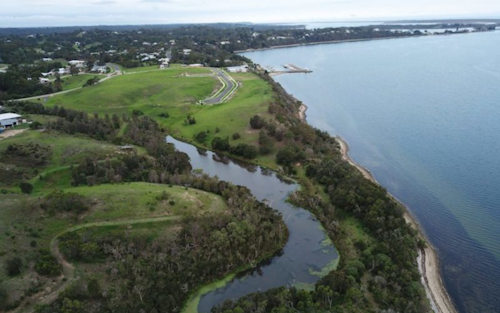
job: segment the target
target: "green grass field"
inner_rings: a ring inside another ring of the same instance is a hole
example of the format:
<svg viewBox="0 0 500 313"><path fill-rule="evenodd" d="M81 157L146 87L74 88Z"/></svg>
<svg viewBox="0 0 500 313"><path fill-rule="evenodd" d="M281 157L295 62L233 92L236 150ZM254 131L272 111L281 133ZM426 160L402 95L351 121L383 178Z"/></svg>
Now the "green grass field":
<svg viewBox="0 0 500 313"><path fill-rule="evenodd" d="M181 75L185 73L193 74L210 72L204 69L170 69L161 71L124 75L119 76L94 86L85 88L51 98L47 103L48 106L59 105L91 113L95 112L102 113L131 113L135 108L153 116L159 114L167 108L174 106L189 105L203 99L212 93L216 87L217 83L215 79L207 77L186 77Z"/></svg>

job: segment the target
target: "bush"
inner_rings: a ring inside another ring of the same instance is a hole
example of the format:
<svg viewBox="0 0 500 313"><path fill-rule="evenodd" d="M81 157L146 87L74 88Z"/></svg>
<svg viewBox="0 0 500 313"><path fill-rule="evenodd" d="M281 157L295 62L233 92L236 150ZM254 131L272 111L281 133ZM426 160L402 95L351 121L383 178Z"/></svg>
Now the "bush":
<svg viewBox="0 0 500 313"><path fill-rule="evenodd" d="M20 183L20 186L19 186L22 192L22 193L27 194L31 194L33 190L33 186L29 183L25 182Z"/></svg>
<svg viewBox="0 0 500 313"><path fill-rule="evenodd" d="M52 213L57 212L72 212L78 214L82 213L88 210L89 206L86 198L76 193L69 192L65 193L62 191L54 191L47 195L44 200L41 206L43 209L47 210Z"/></svg>
<svg viewBox="0 0 500 313"><path fill-rule="evenodd" d="M12 257L6 261L6 269L8 276L15 276L20 274L22 269L23 263L20 257Z"/></svg>
<svg viewBox="0 0 500 313"><path fill-rule="evenodd" d="M203 131L198 133L195 136L195 140L199 142L200 143L204 143L206 140L208 136L206 132Z"/></svg>
<svg viewBox="0 0 500 313"><path fill-rule="evenodd" d="M159 114L159 117L166 118L170 117L168 116L170 115L166 112Z"/></svg>
<svg viewBox="0 0 500 313"><path fill-rule="evenodd" d="M250 124L253 129L260 129L265 126L265 122L264 119L257 115L254 115L250 120Z"/></svg>
<svg viewBox="0 0 500 313"><path fill-rule="evenodd" d="M135 116L140 116L144 115L144 112L143 112L139 110L134 109L132 112L132 115Z"/></svg>
<svg viewBox="0 0 500 313"><path fill-rule="evenodd" d="M30 127L30 129L36 130L41 128L42 126L43 125L39 122L37 121L33 121L35 122L31 123L29 127Z"/></svg>
<svg viewBox="0 0 500 313"><path fill-rule="evenodd" d="M258 153L257 148L251 145L241 143L234 147L231 147L230 152L235 155L243 157L248 159L252 159L256 157Z"/></svg>
<svg viewBox="0 0 500 313"><path fill-rule="evenodd" d="M213 149L220 151L229 151L231 147L227 138L225 139L221 139L220 137L216 137L212 140L211 144Z"/></svg>
<svg viewBox="0 0 500 313"><path fill-rule="evenodd" d="M234 133L232 136L233 140L237 140L241 138L241 135L238 133Z"/></svg>
<svg viewBox="0 0 500 313"><path fill-rule="evenodd" d="M299 147L294 145L289 145L279 151L278 152L276 156L277 163L283 165L288 166L295 162L297 162L301 161L305 158L305 154L303 150Z"/></svg>
<svg viewBox="0 0 500 313"><path fill-rule="evenodd" d="M39 256L37 261L35 265L35 269L37 273L44 276L48 276L53 277L59 275L61 272L61 265L58 263L56 258L51 254L49 250L45 249L39 250Z"/></svg>

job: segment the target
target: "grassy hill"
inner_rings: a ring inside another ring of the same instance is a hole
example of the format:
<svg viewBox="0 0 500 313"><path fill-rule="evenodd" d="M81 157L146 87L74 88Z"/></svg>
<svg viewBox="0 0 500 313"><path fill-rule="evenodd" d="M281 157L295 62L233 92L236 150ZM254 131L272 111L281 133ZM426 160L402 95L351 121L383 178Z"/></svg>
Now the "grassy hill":
<svg viewBox="0 0 500 313"><path fill-rule="evenodd" d="M38 249L48 249L53 239L67 231L91 228L105 233L112 232L132 231L151 236L158 236L169 232L179 218L188 215L195 216L209 212L224 212L228 207L221 197L201 191L182 187L141 183L130 183L117 185L104 185L89 187L65 188L64 193L74 193L84 196L90 207L88 211L80 215L65 213L50 214L39 206L42 195L8 195L0 194L0 202L2 206L0 213L0 234L3 238L0 242L0 281L4 281L3 288L9 291L10 300L14 301L33 291L40 291L47 287L56 287L62 277L53 279L38 275L34 269L38 255ZM24 260L21 276L7 277L5 268L6 260L15 256Z"/></svg>
<svg viewBox="0 0 500 313"><path fill-rule="evenodd" d="M130 114L135 110L156 119L158 123L167 128L176 137L185 141L207 148L211 148L210 144L213 137L229 138L231 144L244 143L258 145L259 132L249 128L249 120L255 113L266 119L274 118L268 111L269 104L272 100L273 93L269 84L252 73L230 74L239 84L237 91L227 102L217 105L200 105L196 102L207 98L221 87L220 82L210 75L210 70L202 68L172 68L172 69L133 73L120 76L109 80L97 85L54 97L49 100L46 105L51 106L56 105L92 113L96 112L102 114ZM268 155L261 156L259 160L264 164L273 167L275 166L274 156L276 148ZM195 142L194 135L202 131L208 132L208 136L205 142ZM188 116L194 117L197 122L193 125L188 125L185 121ZM233 133L240 133L241 139L236 140L232 139ZM167 118L159 116L166 113L170 116Z"/></svg>

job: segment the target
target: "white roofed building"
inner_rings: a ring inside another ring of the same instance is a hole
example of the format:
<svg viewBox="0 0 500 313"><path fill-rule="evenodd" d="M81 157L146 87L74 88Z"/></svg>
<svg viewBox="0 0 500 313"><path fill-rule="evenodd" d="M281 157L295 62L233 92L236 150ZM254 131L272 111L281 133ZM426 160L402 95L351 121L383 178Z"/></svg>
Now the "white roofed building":
<svg viewBox="0 0 500 313"><path fill-rule="evenodd" d="M13 127L19 125L21 122L21 115L13 113L3 113L5 114L0 114L0 126L4 128L9 127Z"/></svg>

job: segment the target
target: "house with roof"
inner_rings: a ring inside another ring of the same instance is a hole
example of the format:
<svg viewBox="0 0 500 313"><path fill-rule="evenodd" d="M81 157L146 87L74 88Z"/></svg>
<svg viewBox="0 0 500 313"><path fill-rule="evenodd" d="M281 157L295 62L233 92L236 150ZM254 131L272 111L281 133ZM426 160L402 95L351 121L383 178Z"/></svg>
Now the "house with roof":
<svg viewBox="0 0 500 313"><path fill-rule="evenodd" d="M22 120L21 119L21 115L13 113L3 113L5 114L0 114L0 126L3 128L7 128L16 126L20 124L21 124Z"/></svg>
<svg viewBox="0 0 500 313"><path fill-rule="evenodd" d="M87 61L79 60L70 60L72 61L68 61L68 64L72 66L76 66L79 65L84 66L86 62Z"/></svg>
<svg viewBox="0 0 500 313"><path fill-rule="evenodd" d="M96 64L95 63L91 70L91 72L94 72L102 74L106 74L107 70L107 66L103 65L105 66L100 66Z"/></svg>

